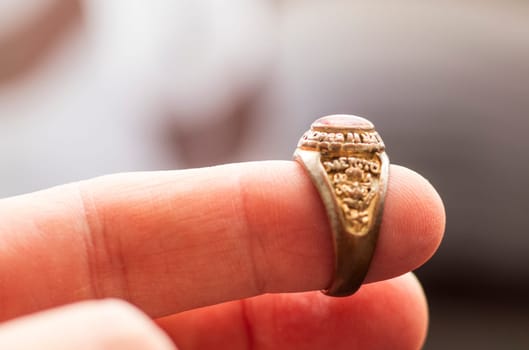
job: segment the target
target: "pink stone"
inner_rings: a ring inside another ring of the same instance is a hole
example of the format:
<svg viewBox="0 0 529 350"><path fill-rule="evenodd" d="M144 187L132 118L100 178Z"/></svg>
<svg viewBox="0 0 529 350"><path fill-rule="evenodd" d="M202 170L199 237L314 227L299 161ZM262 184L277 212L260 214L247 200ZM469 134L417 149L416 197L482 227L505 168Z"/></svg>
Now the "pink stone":
<svg viewBox="0 0 529 350"><path fill-rule="evenodd" d="M317 130L327 130L331 129L348 130L374 130L374 125L370 121L364 118L356 116L350 115L331 115L317 119L312 125L312 129Z"/></svg>

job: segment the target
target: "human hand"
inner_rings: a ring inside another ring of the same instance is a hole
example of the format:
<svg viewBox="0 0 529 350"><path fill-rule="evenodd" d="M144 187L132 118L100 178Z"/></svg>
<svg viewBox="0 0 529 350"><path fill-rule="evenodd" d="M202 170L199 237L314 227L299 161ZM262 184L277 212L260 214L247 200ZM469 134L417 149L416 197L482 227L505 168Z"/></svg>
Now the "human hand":
<svg viewBox="0 0 529 350"><path fill-rule="evenodd" d="M12 320L0 326L0 349L125 349L130 350L161 349L192 349L418 349L423 343L427 326L427 308L424 294L415 278L407 272L421 265L434 253L442 237L445 219L442 202L430 184L417 174L402 167L392 166L378 245L366 279L368 284L350 298L333 298L314 291L325 288L330 282L333 269L332 239L323 206L310 180L298 164L293 162L255 162L192 170L111 175L30 194L0 200L0 321ZM70 303L75 304L37 313L32 313ZM262 294L263 293L306 292L295 294ZM86 301L104 298L114 299L101 301Z"/></svg>

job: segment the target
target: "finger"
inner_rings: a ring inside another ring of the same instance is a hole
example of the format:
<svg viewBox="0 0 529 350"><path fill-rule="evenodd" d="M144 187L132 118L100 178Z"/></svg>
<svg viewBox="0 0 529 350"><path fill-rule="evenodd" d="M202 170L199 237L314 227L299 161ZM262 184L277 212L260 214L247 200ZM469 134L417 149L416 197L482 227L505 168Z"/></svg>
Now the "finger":
<svg viewBox="0 0 529 350"><path fill-rule="evenodd" d="M85 350L99 349L112 350L170 350L175 348L169 338L146 316L133 307L121 301L113 300L109 301L87 302L72 305L13 320L0 326L0 349L21 350L68 350L72 349Z"/></svg>
<svg viewBox="0 0 529 350"><path fill-rule="evenodd" d="M320 199L306 173L295 162L259 162L177 172L139 173L115 175L0 201L0 303L1 317L8 317L80 299L114 297L127 299L155 317L205 305L252 296L260 293L317 290L328 286L332 273L333 253L329 225ZM441 201L432 186L417 174L400 167L392 167L379 243L368 278L371 282L399 275L420 265L434 252L441 238L444 226L444 213Z"/></svg>
<svg viewBox="0 0 529 350"><path fill-rule="evenodd" d="M425 339L428 315L426 303L421 287L413 275L408 274L394 279L363 286L357 294L347 298L330 298L318 292L291 294L267 295L190 311L158 320L158 322L181 348L191 350L214 349L252 350L285 349L296 349L300 350L319 349L420 349Z"/></svg>

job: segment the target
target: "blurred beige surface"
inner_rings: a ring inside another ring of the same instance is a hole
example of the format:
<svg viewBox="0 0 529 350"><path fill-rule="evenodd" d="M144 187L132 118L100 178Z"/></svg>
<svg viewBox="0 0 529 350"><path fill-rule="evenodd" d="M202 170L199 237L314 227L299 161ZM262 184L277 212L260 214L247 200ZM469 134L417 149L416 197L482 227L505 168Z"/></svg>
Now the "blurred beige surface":
<svg viewBox="0 0 529 350"><path fill-rule="evenodd" d="M314 119L324 114L349 113L370 117L384 138L392 161L416 169L432 181L445 200L448 218L447 236L438 254L419 272L432 299L432 330L427 349L467 349L476 343L480 349L495 349L499 343L510 349L529 348L529 304L525 301L529 292L528 239L529 155L529 3L522 1L299 1L235 1L231 6L221 1L107 1L83 2L77 21L65 21L52 49L16 80L0 83L0 197L111 172L183 167L243 160L289 159L298 137ZM206 134L210 143L199 147Z"/></svg>

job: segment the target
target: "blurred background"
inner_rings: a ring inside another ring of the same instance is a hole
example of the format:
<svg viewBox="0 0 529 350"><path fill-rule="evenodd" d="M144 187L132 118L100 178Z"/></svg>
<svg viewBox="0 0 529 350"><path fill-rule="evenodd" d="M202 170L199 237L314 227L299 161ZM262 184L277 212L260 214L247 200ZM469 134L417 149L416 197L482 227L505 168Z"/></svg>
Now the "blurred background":
<svg viewBox="0 0 529 350"><path fill-rule="evenodd" d="M392 162L408 166L427 176L444 198L448 220L446 237L436 257L417 271L430 298L431 326L425 349L529 349L529 15L529 2L522 0L396 1L310 0L88 0L0 0L0 198L112 172L197 167L236 161L290 158L298 138L318 116L340 113L356 114L370 118L386 141Z"/></svg>

